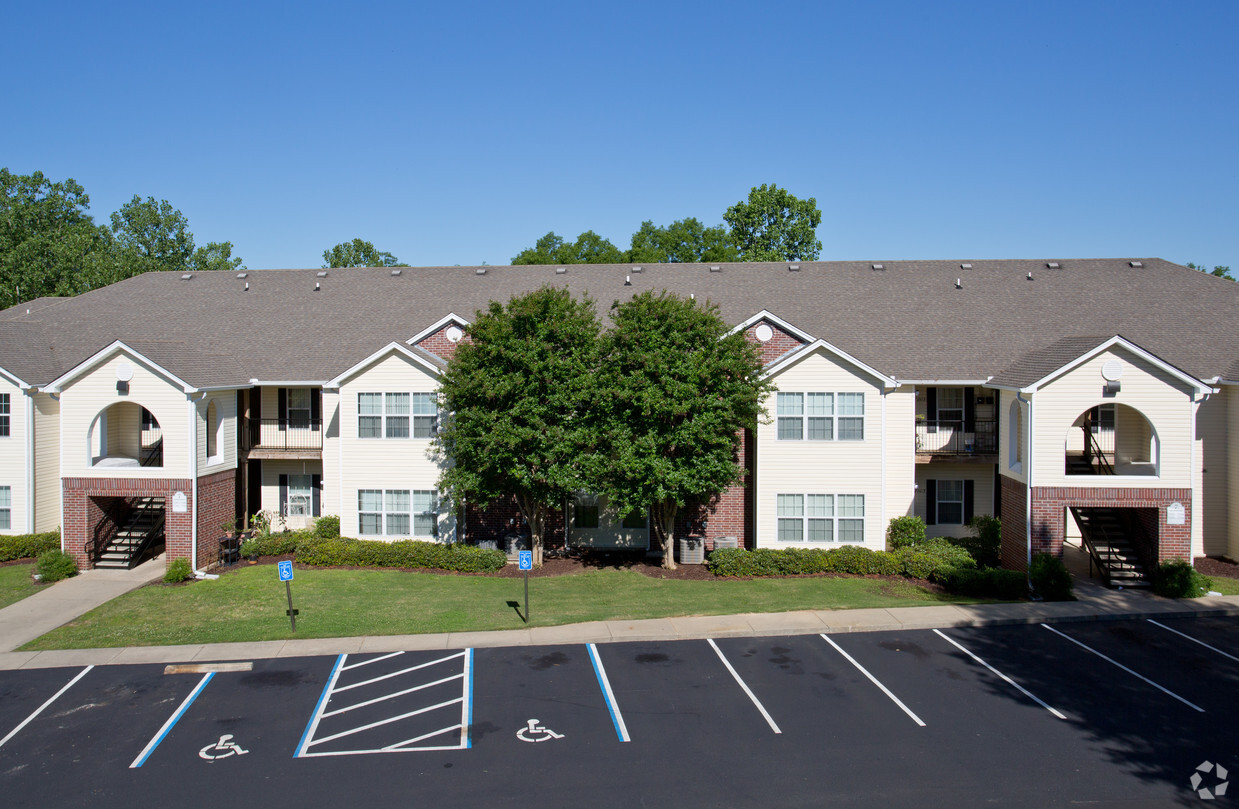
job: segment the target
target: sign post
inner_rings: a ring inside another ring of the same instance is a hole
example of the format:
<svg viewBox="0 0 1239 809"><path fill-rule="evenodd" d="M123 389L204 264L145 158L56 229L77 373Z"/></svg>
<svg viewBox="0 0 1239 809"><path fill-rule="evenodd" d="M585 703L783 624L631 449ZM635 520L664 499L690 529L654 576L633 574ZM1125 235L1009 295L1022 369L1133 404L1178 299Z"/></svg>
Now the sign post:
<svg viewBox="0 0 1239 809"><path fill-rule="evenodd" d="M524 587L525 595L524 622L529 623L529 572L532 568L532 551L528 550L518 551L519 568L524 574Z"/></svg>
<svg viewBox="0 0 1239 809"><path fill-rule="evenodd" d="M295 634L295 618L298 611L293 608L291 593L291 582L294 576L292 563L289 559L278 563L279 578L286 584L288 607L287 613L290 618L291 629Z"/></svg>

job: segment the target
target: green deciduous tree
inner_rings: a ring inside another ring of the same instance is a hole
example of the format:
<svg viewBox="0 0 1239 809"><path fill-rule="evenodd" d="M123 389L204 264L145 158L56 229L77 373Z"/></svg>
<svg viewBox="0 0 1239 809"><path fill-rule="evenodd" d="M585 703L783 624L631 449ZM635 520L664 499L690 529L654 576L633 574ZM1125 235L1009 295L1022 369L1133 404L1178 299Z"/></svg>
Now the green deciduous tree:
<svg viewBox="0 0 1239 809"><path fill-rule="evenodd" d="M509 301L506 305L493 301L487 311L478 313L439 382L444 408L451 413L436 441L436 450L446 467L439 485L456 503L467 500L483 508L499 497L513 495L531 531L534 563L540 565L548 514L561 507L565 497L584 487L584 460L596 439L590 414L598 358L600 325L592 300L573 298L566 289L546 287Z"/></svg>
<svg viewBox="0 0 1239 809"><path fill-rule="evenodd" d="M198 247L188 261L188 270L193 271L232 271L246 269L240 257L232 257L233 246L231 242L210 242L206 245Z"/></svg>
<svg viewBox="0 0 1239 809"><path fill-rule="evenodd" d="M595 264L624 263L625 255L614 244L590 230L580 234L574 242L568 242L553 232L548 233L537 241L534 247L525 249L512 259L512 265L551 264L565 265L572 264Z"/></svg>
<svg viewBox="0 0 1239 809"><path fill-rule="evenodd" d="M189 231L187 218L166 200L157 200L149 196L144 200L137 195L111 215L111 229L123 267L123 278L149 271L185 271L195 250L193 234Z"/></svg>
<svg viewBox="0 0 1239 809"><path fill-rule="evenodd" d="M695 218L690 218L676 221L665 227L656 226L649 220L642 223L641 227L632 237L627 263L717 262L740 261L740 254L723 225L708 227Z"/></svg>
<svg viewBox="0 0 1239 809"><path fill-rule="evenodd" d="M613 329L605 336L595 404L604 410L596 414L598 451L591 456L593 486L622 514L648 507L663 550L663 567L674 568L674 525L679 510L689 502L703 502L741 480L744 471L737 461L741 430L754 427L764 412L762 401L774 387L762 377L759 354L740 332L730 334L716 307L665 293L647 292L612 306Z"/></svg>
<svg viewBox="0 0 1239 809"><path fill-rule="evenodd" d="M737 246L743 261L776 261L813 260L818 258L822 246L816 235L816 229L822 219L813 197L802 201L775 185L763 185L751 190L747 201L741 201L727 209L723 218L730 228L730 235Z"/></svg>
<svg viewBox="0 0 1239 809"><path fill-rule="evenodd" d="M323 252L324 268L362 267L396 267L409 266L400 262L393 254L379 250L370 242L355 238L348 242L342 242Z"/></svg>
<svg viewBox="0 0 1239 809"><path fill-rule="evenodd" d="M1230 266L1218 265L1209 270L1206 266L1188 262L1185 266L1198 271L1206 272L1216 277L1224 278L1228 280L1235 280L1230 274Z"/></svg>

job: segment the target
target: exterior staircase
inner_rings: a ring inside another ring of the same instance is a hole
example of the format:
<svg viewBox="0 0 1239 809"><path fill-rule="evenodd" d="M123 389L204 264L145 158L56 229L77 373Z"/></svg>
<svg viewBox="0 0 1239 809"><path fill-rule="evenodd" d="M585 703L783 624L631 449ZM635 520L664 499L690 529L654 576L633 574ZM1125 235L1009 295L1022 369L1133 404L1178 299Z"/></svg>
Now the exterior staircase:
<svg viewBox="0 0 1239 809"><path fill-rule="evenodd" d="M165 521L164 498L158 497L137 498L126 520L95 561L95 566L100 568L131 569L140 562L145 551L153 544L163 539Z"/></svg>
<svg viewBox="0 0 1239 809"><path fill-rule="evenodd" d="M1108 586L1115 587L1150 587L1151 583L1145 566L1131 539L1132 521L1118 509L1103 507L1072 507L1071 512L1079 525L1086 550L1090 556L1090 570L1093 564L1097 566Z"/></svg>

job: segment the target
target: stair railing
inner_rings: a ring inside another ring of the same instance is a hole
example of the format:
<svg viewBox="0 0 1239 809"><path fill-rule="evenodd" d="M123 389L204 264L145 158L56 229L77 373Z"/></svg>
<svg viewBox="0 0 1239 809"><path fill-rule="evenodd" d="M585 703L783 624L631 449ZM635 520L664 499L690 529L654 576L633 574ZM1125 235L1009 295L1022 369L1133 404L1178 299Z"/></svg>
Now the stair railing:
<svg viewBox="0 0 1239 809"><path fill-rule="evenodd" d="M1100 446L1089 424L1087 423L1082 426L1085 441L1084 456L1092 465L1092 458L1096 459L1101 470L1100 474L1115 475L1114 469L1107 459L1105 453Z"/></svg>
<svg viewBox="0 0 1239 809"><path fill-rule="evenodd" d="M1095 564L1106 585L1110 586L1110 565L1113 560L1109 551L1103 554L1098 548L1094 540L1093 532L1095 531L1101 534L1100 538L1108 548L1114 546L1104 527L1093 524L1091 520L1081 515L1080 510L1074 506L1069 508L1080 529L1082 541L1089 555L1091 576Z"/></svg>

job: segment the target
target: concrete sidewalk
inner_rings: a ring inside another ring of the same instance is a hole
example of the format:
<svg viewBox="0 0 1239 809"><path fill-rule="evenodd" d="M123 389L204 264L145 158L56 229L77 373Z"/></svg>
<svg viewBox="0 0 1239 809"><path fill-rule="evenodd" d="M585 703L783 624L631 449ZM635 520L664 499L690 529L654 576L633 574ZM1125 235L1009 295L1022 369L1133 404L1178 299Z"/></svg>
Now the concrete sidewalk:
<svg viewBox="0 0 1239 809"><path fill-rule="evenodd" d="M1159 598L1146 591L1110 591L1091 581L1076 579L1077 602L920 606L882 609L832 610L599 622L503 631L315 639L294 639L263 642L0 653L0 669L46 668L67 666L202 662L435 649L770 636L1055 622L1097 621L1164 617L1239 616L1239 596L1176 600ZM110 579L80 589L95 599L90 608L102 602L107 587L116 588L116 594L143 584L139 567L121 591L121 582ZM20 636L32 639L76 616L61 613L55 618L45 618L40 628L21 626ZM5 650L16 648L10 639L20 635L8 623L8 611L46 595L41 593L0 612ZM31 617L13 619L30 622L38 618L38 604L21 613ZM57 597L65 607L75 606L68 591ZM162 576L162 560L157 569Z"/></svg>

